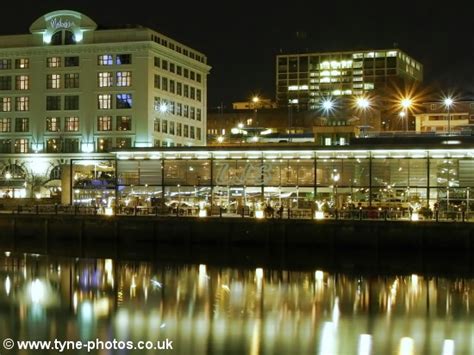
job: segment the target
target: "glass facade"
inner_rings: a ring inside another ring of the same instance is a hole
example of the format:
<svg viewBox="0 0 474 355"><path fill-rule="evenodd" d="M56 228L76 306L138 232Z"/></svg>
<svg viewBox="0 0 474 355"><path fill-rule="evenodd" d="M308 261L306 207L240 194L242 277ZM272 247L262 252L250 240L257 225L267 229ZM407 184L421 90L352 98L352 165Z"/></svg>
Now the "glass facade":
<svg viewBox="0 0 474 355"><path fill-rule="evenodd" d="M116 166L111 164L109 173L117 176L117 180L110 178L107 187L116 194L116 207L123 210L128 207L159 208L165 213L177 213L196 215L204 208L209 213L221 212L252 215L259 209L268 208L272 210L287 209L309 215L320 209L327 212L357 209L370 209L406 212L419 210L423 208L444 212L455 211L472 211L474 207L469 193L474 186L474 150L445 149L441 150L358 150L251 150L213 151L196 149L189 151L160 150L141 152L136 150L117 152ZM75 187L79 183L74 176Z"/></svg>

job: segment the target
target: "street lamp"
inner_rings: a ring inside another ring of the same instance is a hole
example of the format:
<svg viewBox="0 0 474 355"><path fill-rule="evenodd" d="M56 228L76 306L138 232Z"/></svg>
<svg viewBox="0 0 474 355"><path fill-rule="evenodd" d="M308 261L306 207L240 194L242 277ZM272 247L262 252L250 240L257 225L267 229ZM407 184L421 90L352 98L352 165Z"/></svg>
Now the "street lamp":
<svg viewBox="0 0 474 355"><path fill-rule="evenodd" d="M337 210L338 206L337 189L338 182L340 179L340 175L336 169L333 170L332 178L334 185L334 194L333 192L335 203L335 207Z"/></svg>
<svg viewBox="0 0 474 355"><path fill-rule="evenodd" d="M370 106L371 104L369 99L365 97L361 96L356 99L356 105L363 113L364 118L363 122L364 126L362 126L363 130L362 129L363 133L367 127L367 122L366 111ZM366 136L366 132L362 135Z"/></svg>
<svg viewBox="0 0 474 355"><path fill-rule="evenodd" d="M258 108L258 104L260 100L261 99L257 96L253 96L252 99L255 115L254 120L255 118L255 125L258 126L257 113Z"/></svg>
<svg viewBox="0 0 474 355"><path fill-rule="evenodd" d="M406 131L408 132L408 110L412 105L412 99L408 98L402 98L400 103L402 107L403 111L402 110L403 114L404 115L400 114L400 117L404 118L405 120Z"/></svg>
<svg viewBox="0 0 474 355"><path fill-rule="evenodd" d="M450 108L451 106L454 102L452 98L450 97L446 97L443 101L444 104L447 109L447 119L448 135L452 134L451 133L450 116Z"/></svg>

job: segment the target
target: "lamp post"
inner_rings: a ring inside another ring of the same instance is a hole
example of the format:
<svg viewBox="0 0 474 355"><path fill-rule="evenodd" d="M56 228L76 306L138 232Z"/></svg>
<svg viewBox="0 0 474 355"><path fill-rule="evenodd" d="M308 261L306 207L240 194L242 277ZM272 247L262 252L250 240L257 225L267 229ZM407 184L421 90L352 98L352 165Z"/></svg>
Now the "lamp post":
<svg viewBox="0 0 474 355"><path fill-rule="evenodd" d="M258 126L257 113L258 115L258 104L260 100L261 99L257 96L253 96L252 99L253 106L255 115L254 116L255 121L255 125Z"/></svg>
<svg viewBox="0 0 474 355"><path fill-rule="evenodd" d="M362 111L363 115L363 123L364 125L362 127L363 135L365 138L366 134L365 130L367 129L367 121L366 112L370 105L371 104L368 98L361 96L356 99L356 106Z"/></svg>
<svg viewBox="0 0 474 355"><path fill-rule="evenodd" d="M10 183L11 177L12 179L12 174L8 171L7 171L4 176L7 181L7 186L9 192ZM14 198L14 192L12 192L12 198Z"/></svg>
<svg viewBox="0 0 474 355"><path fill-rule="evenodd" d="M403 116L401 113L400 116L405 119L405 124L406 132L408 132L408 110L412 105L412 100L409 98L403 98L400 103L402 107L403 111Z"/></svg>
<svg viewBox="0 0 474 355"><path fill-rule="evenodd" d="M338 182L340 179L340 175L336 169L333 170L332 178L334 185L333 184L334 190L334 194L333 192L335 203L335 208L338 209L338 195L337 197L338 191L337 193Z"/></svg>
<svg viewBox="0 0 474 355"><path fill-rule="evenodd" d="M443 102L447 110L447 127L448 135L451 135L450 115L450 108L451 106L454 102L452 98L450 97L446 97Z"/></svg>

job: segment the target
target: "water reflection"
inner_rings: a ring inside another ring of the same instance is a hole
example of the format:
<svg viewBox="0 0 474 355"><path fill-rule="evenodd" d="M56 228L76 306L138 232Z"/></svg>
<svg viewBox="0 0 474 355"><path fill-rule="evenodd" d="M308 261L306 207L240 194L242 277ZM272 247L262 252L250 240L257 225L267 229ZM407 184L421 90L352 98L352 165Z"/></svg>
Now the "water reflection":
<svg viewBox="0 0 474 355"><path fill-rule="evenodd" d="M7 337L22 340L40 339L81 340L157 340L172 339L176 353L189 354L223 353L250 354L389 354L467 354L473 352L470 305L473 300L474 279L449 279L414 275L374 277L327 272L316 270L306 272L221 268L204 265L165 266L146 263L128 263L109 260L60 259L28 255L5 255L0 258L0 306L0 340Z"/></svg>

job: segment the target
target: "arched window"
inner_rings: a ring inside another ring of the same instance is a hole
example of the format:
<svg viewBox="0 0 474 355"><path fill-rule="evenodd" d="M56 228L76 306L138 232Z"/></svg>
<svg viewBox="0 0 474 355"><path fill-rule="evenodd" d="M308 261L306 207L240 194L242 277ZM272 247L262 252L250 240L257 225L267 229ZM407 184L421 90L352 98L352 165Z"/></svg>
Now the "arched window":
<svg viewBox="0 0 474 355"><path fill-rule="evenodd" d="M21 166L17 164L11 164L4 166L1 173L2 177L6 177L8 175L10 178L15 179L25 179L26 177L26 173L25 169Z"/></svg>
<svg viewBox="0 0 474 355"><path fill-rule="evenodd" d="M58 32L54 33L51 39L51 45L61 45L62 43L62 31L56 31Z"/></svg>
<svg viewBox="0 0 474 355"><path fill-rule="evenodd" d="M57 166L55 166L52 170L51 168L50 175L50 180L62 179L61 178L61 166L59 165Z"/></svg>
<svg viewBox="0 0 474 355"><path fill-rule="evenodd" d="M75 37L73 32L66 30L64 32L64 44L68 45L71 44L76 44L76 42Z"/></svg>

